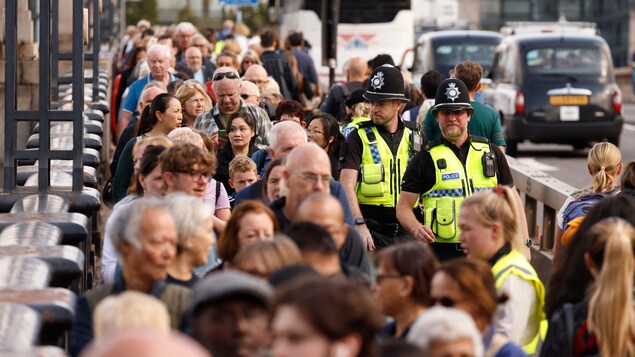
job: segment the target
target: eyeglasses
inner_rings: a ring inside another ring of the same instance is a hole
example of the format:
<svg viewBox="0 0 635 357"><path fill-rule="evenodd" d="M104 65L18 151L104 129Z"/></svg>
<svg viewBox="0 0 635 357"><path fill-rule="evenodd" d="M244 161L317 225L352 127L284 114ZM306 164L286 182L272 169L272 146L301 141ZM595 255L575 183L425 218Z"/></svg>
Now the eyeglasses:
<svg viewBox="0 0 635 357"><path fill-rule="evenodd" d="M187 174L191 177L193 181L198 181L202 178L203 178L208 182L212 180L213 175L205 172L202 172L194 170L176 170L173 172Z"/></svg>
<svg viewBox="0 0 635 357"><path fill-rule="evenodd" d="M255 95L245 94L241 94L241 98L245 100L252 96L256 96Z"/></svg>
<svg viewBox="0 0 635 357"><path fill-rule="evenodd" d="M231 79L235 79L239 78L237 74L234 72L226 72L222 73L216 73L213 77L213 81L216 81L221 80L224 78Z"/></svg>
<svg viewBox="0 0 635 357"><path fill-rule="evenodd" d="M324 134L323 132L316 129L310 129L310 128L306 130L308 135L309 134L310 134L318 136Z"/></svg>
<svg viewBox="0 0 635 357"><path fill-rule="evenodd" d="M397 279L402 278L402 276L397 274L389 274L379 275L379 273L376 277L376 282L377 284L381 284L381 282L386 280L389 279Z"/></svg>
<svg viewBox="0 0 635 357"><path fill-rule="evenodd" d="M456 304L462 302L460 301L456 301L448 297L440 297L438 298L431 298L430 303L431 306L438 305L440 305L444 307L454 307Z"/></svg>
<svg viewBox="0 0 635 357"><path fill-rule="evenodd" d="M310 181L311 183L316 184L319 180L322 184L326 185L330 185L331 175L316 175L312 173L293 173L297 176L306 181Z"/></svg>
<svg viewBox="0 0 635 357"><path fill-rule="evenodd" d="M269 81L267 80L258 80L252 79L254 80L247 80L246 78L246 80L255 84L258 85L266 84Z"/></svg>

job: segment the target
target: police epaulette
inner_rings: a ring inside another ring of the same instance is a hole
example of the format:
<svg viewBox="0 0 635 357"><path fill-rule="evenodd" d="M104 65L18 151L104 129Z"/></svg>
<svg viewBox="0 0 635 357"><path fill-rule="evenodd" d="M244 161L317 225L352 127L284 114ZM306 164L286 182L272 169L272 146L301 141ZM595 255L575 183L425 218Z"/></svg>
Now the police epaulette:
<svg viewBox="0 0 635 357"><path fill-rule="evenodd" d="M490 142L490 140L488 138L480 136L471 136L471 141L473 141L485 143L489 144Z"/></svg>
<svg viewBox="0 0 635 357"><path fill-rule="evenodd" d="M433 141L429 143L428 144L425 148L426 151L429 151L430 149L443 143L441 139L440 138L438 139Z"/></svg>
<svg viewBox="0 0 635 357"><path fill-rule="evenodd" d="M404 126L414 131L419 131L420 129L420 127L416 120L412 120L404 121L402 119L402 124L403 122Z"/></svg>
<svg viewBox="0 0 635 357"><path fill-rule="evenodd" d="M369 120L365 121L357 123L357 128L364 128L374 126L374 124L372 120Z"/></svg>

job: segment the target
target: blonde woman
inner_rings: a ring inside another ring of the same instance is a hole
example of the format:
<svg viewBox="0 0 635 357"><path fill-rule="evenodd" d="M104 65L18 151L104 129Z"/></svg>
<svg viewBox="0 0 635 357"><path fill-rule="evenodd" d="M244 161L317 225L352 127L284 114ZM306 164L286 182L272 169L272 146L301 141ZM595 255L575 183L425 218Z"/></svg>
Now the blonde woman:
<svg viewBox="0 0 635 357"><path fill-rule="evenodd" d="M235 257L232 266L234 268L264 280L268 279L269 275L275 271L291 265L302 264L302 258L300 250L292 240L283 235L278 235L272 240L266 240L257 242L252 245L247 246L240 250Z"/></svg>
<svg viewBox="0 0 635 357"><path fill-rule="evenodd" d="M622 170L621 157L621 153L618 147L608 142L602 142L594 145L588 154L587 163L587 169L592 178L592 185L586 188L576 192L569 196L559 211L557 217L557 225L555 238L553 264L557 266L562 257L564 249L568 244L569 240L573 235L583 216L589 209L601 199L618 192L618 178ZM570 227L574 228L569 230Z"/></svg>
<svg viewBox="0 0 635 357"><path fill-rule="evenodd" d="M528 355L534 354L546 331L547 323L544 310L545 289L537 274L526 258L521 222L522 218L517 201L517 195L513 188L499 186L492 191L479 193L469 197L462 203L459 218L460 235L459 240L468 258L489 262L495 277L495 285L499 294L505 293L511 300L499 308L494 326L495 332L499 333L521 346Z"/></svg>
<svg viewBox="0 0 635 357"><path fill-rule="evenodd" d="M344 138L347 138L349 133L357 129L359 123L371 120L370 119L370 103L362 96L367 92L362 87L353 91L345 103L347 114L342 122L341 129Z"/></svg>
<svg viewBox="0 0 635 357"><path fill-rule="evenodd" d="M191 128L193 127L194 122L198 116L204 112L209 111L212 107L212 102L202 85L195 80L186 80L175 93L176 98L180 101L182 109L184 124Z"/></svg>
<svg viewBox="0 0 635 357"><path fill-rule="evenodd" d="M153 329L169 335L171 328L171 319L165 304L154 296L136 291L126 291L120 294L107 297L99 303L95 309L93 321L93 328L96 342L101 342L111 337L114 333L129 329Z"/></svg>
<svg viewBox="0 0 635 357"><path fill-rule="evenodd" d="M587 298L576 305L566 304L554 314L542 351L543 356L635 356L635 313L633 309L633 298L634 252L635 231L629 223L621 218L611 217L594 224L584 238L591 241L584 255L586 266L595 280Z"/></svg>

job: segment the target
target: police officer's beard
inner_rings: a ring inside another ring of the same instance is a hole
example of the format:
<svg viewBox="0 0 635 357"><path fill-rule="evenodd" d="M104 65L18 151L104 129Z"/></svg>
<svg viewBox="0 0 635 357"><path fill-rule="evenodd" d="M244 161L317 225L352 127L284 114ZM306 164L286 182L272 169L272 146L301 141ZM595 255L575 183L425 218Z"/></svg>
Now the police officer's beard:
<svg viewBox="0 0 635 357"><path fill-rule="evenodd" d="M443 136L447 139L451 141L454 141L460 138L464 133L466 129L458 127L459 126L448 126L450 127L445 127L443 130Z"/></svg>

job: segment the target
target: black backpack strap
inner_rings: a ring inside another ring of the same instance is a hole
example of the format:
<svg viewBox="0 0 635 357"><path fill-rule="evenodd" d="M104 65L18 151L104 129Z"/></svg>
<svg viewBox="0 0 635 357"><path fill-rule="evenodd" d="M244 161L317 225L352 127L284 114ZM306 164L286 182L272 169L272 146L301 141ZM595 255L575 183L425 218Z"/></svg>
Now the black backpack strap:
<svg viewBox="0 0 635 357"><path fill-rule="evenodd" d="M567 336L568 348L570 348L570 352L574 352L575 340L575 332L573 304L569 303L565 303L563 307L563 311L564 315L566 332Z"/></svg>
<svg viewBox="0 0 635 357"><path fill-rule="evenodd" d="M221 192L221 183L218 181L216 181L216 188L215 205L217 206L218 204L219 196Z"/></svg>

